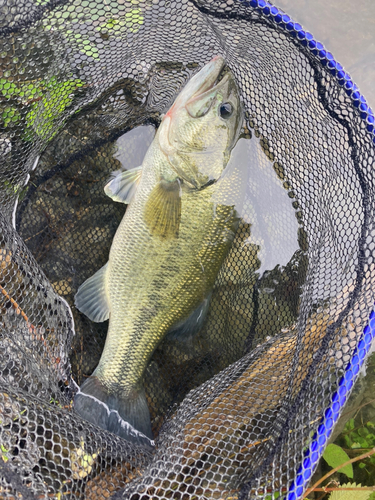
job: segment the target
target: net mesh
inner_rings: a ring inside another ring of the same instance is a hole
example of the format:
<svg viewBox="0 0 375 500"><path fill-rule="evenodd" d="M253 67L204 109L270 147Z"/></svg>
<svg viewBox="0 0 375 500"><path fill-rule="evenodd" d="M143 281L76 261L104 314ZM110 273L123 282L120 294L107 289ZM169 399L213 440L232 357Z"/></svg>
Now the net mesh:
<svg viewBox="0 0 375 500"><path fill-rule="evenodd" d="M305 483L297 482L303 462L310 478L317 459L306 466L306 450L312 450L323 421L329 436L331 414L327 411L345 378L359 348L374 300L374 149L370 110L339 65L296 25L289 26L290 19L264 2L162 0L56 1L6 0L0 3L0 317L0 438L1 498L179 498L263 498L288 491L293 481L303 490ZM234 242L216 280L206 321L189 343L167 338L155 350L144 379L157 447L151 452L87 423L75 413L71 402L79 384L96 368L104 345L108 323L93 323L73 306L77 288L106 263L113 237L127 206L114 203L102 191L112 171L139 166L162 118L190 77L216 54L222 54L236 79L246 114L239 147L233 153L249 174L243 211Z"/></svg>

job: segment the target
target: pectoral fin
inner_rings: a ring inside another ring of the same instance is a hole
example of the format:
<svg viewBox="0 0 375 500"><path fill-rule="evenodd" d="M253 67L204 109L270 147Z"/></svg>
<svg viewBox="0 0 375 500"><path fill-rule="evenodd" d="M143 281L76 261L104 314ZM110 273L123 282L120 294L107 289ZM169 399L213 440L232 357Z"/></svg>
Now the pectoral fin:
<svg viewBox="0 0 375 500"><path fill-rule="evenodd" d="M142 170L142 166L126 171L122 171L119 173L115 172L112 179L104 188L105 193L111 198L115 201L120 202L127 204L131 201L136 191L139 184Z"/></svg>
<svg viewBox="0 0 375 500"><path fill-rule="evenodd" d="M161 180L154 188L151 192L145 207L144 216L145 221L152 235L162 238L176 238L178 237L181 214L181 192L179 180L172 182Z"/></svg>
<svg viewBox="0 0 375 500"><path fill-rule="evenodd" d="M109 317L109 307L105 285L105 277L108 263L100 269L80 286L75 297L75 304L77 308L94 322L101 322L107 320Z"/></svg>

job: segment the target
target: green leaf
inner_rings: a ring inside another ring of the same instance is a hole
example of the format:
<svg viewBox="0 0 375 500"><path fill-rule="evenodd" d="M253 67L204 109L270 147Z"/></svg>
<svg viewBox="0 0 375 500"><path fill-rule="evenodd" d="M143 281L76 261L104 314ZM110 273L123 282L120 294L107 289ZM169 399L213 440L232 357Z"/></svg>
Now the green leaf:
<svg viewBox="0 0 375 500"><path fill-rule="evenodd" d="M358 434L362 437L366 438L368 436L369 432L367 428L366 427L362 427L358 429Z"/></svg>
<svg viewBox="0 0 375 500"><path fill-rule="evenodd" d="M141 9L132 9L131 11L125 14L125 18L127 26L128 26L129 30L135 33L139 30L140 26L144 23L144 17L143 17Z"/></svg>
<svg viewBox="0 0 375 500"><path fill-rule="evenodd" d="M275 500L279 498L280 497L280 493L279 492L275 492L272 494L270 494L265 497L265 500Z"/></svg>
<svg viewBox="0 0 375 500"><path fill-rule="evenodd" d="M6 449L4 445L2 444L0 445L1 451L0 456L4 462L7 462L9 459L8 455L7 455L10 450Z"/></svg>
<svg viewBox="0 0 375 500"><path fill-rule="evenodd" d="M21 118L17 108L9 106L2 111L1 116L3 122L3 126L6 127L12 122L17 122Z"/></svg>
<svg viewBox="0 0 375 500"><path fill-rule="evenodd" d="M366 489L360 490L362 489L356 490L342 490L344 491L337 490L332 492L328 500L369 500L370 495L372 495L372 492ZM362 488L360 484L356 485L355 483L349 483L347 484L340 485L340 488Z"/></svg>
<svg viewBox="0 0 375 500"><path fill-rule="evenodd" d="M333 468L335 468L346 462L350 460L350 459L346 452L339 446L332 443L328 445L323 455L324 460ZM344 467L340 469L339 468L339 472L346 474L346 477L353 478L353 469L352 464L349 464Z"/></svg>
<svg viewBox="0 0 375 500"><path fill-rule="evenodd" d="M48 81L42 81L45 89L40 100L31 104L30 109L26 116L26 126L36 132L36 134L42 137L46 136L52 131L56 119L60 118L67 106L71 104L76 89L83 86L83 82L79 79L65 81L60 83L55 76Z"/></svg>
<svg viewBox="0 0 375 500"><path fill-rule="evenodd" d="M355 426L354 418L351 419L347 422L345 426L345 430L352 430L356 427Z"/></svg>
<svg viewBox="0 0 375 500"><path fill-rule="evenodd" d="M347 447L350 448L352 447L353 442L350 436L346 435L344 435L344 440Z"/></svg>

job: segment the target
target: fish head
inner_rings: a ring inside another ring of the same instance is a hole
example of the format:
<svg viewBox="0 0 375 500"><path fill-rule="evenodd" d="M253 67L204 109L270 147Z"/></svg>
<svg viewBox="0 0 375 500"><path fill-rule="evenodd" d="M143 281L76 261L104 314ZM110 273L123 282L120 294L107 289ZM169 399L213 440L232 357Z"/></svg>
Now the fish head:
<svg viewBox="0 0 375 500"><path fill-rule="evenodd" d="M243 120L243 112L235 79L221 56L216 56L195 75L188 82L164 117L159 130L159 143L161 149L180 178L192 187L199 189L219 178L229 161L230 153L238 138Z"/></svg>

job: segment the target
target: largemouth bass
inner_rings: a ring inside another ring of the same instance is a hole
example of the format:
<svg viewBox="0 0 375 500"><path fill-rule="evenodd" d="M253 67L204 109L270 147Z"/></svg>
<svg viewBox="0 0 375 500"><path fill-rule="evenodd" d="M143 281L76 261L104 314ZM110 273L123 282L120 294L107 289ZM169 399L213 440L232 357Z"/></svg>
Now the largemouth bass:
<svg viewBox="0 0 375 500"><path fill-rule="evenodd" d="M106 193L115 200L130 204L112 242L108 263L80 287L75 297L76 307L93 321L100 322L109 318L109 326L105 347L98 365L94 372L82 385L75 398L75 409L86 419L133 442L150 444L152 437L150 418L143 385L143 376L154 350L167 334L186 336L198 328L204 318L215 279L233 240L238 218L233 204L223 201L229 185L224 172L242 125L243 115L236 84L222 57L217 56L197 73L187 84L164 117L141 167L120 173L105 188Z"/></svg>

